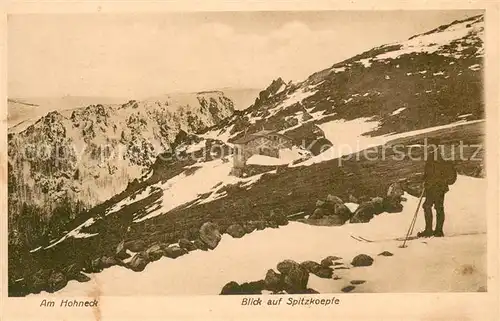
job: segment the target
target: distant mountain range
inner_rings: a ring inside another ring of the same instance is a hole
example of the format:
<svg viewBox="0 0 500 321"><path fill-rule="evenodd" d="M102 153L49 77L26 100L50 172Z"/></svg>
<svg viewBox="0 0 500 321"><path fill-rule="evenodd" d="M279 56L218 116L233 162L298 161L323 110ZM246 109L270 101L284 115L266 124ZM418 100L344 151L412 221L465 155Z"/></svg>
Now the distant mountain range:
<svg viewBox="0 0 500 321"><path fill-rule="evenodd" d="M24 129L39 118L51 111L57 111L84 107L97 104L106 105L118 105L126 103L130 99L124 98L100 97L74 96L65 96L61 97L40 97L18 98L8 98L8 122L9 132L19 131ZM252 104L261 89L247 88L238 89L228 87L214 90L221 91L229 98L233 101L235 110L245 109Z"/></svg>

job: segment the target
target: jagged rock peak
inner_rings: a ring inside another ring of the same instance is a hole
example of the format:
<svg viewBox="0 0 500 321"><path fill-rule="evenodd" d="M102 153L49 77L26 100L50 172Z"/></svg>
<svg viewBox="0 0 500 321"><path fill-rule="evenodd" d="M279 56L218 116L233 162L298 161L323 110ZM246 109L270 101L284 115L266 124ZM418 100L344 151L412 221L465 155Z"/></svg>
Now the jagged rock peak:
<svg viewBox="0 0 500 321"><path fill-rule="evenodd" d="M283 81L284 80L280 77L271 82L271 84L265 89L259 93L259 97L255 100L254 106L258 106L262 104L265 100L269 99L270 97L283 91L287 86L287 84Z"/></svg>

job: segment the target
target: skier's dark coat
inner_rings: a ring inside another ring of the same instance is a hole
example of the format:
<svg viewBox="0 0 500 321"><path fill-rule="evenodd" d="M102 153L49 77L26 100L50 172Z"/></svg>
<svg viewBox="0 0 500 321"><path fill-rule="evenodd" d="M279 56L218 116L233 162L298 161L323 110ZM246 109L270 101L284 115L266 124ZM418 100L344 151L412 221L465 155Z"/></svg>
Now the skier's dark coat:
<svg viewBox="0 0 500 321"><path fill-rule="evenodd" d="M453 184L456 179L456 171L452 162L444 160L442 157L436 154L430 154L426 162L424 170L424 186L427 191L434 191L445 192L449 191L448 185Z"/></svg>

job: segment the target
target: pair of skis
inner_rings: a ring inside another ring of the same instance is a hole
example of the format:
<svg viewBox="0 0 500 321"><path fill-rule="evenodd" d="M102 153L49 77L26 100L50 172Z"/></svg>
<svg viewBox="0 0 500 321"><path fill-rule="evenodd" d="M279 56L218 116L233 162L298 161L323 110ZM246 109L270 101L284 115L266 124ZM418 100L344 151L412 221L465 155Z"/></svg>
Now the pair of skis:
<svg viewBox="0 0 500 321"><path fill-rule="evenodd" d="M377 242L399 241L403 241L406 239L407 241L412 240L419 239L419 237L418 236L400 237L383 239L373 240L367 239L361 236L357 235L350 235L351 237L352 238L360 242L370 243ZM456 233L448 234L444 237L472 236L470 235L485 235L486 233L487 232L475 231L470 231L472 232ZM435 237L432 237L428 238L421 238L422 240L431 239Z"/></svg>
<svg viewBox="0 0 500 321"><path fill-rule="evenodd" d="M373 240L369 240L364 238L364 237L352 235L350 235L350 237L360 242L366 242L370 243L374 242Z"/></svg>
<svg viewBox="0 0 500 321"><path fill-rule="evenodd" d="M413 240L418 238L417 236L401 237L394 238L388 239L373 240L367 239L361 236L357 235L350 235L350 237L360 242L371 243L375 242L392 241L404 241L405 239L408 240Z"/></svg>

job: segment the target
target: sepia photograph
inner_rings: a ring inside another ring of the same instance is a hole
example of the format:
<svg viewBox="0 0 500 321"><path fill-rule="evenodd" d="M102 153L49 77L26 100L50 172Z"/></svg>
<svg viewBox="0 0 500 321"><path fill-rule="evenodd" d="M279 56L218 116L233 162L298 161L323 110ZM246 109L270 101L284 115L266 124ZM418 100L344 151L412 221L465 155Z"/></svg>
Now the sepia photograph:
<svg viewBox="0 0 500 321"><path fill-rule="evenodd" d="M38 14L13 13L7 16L8 271L8 296L39 299L39 306L90 307L97 298L81 299L98 289L100 296L130 297L241 295L240 305L258 305L268 300L285 305L317 306L335 304L334 295L377 293L488 293L488 189L492 187L486 164L486 122L497 119L486 117L485 86L485 10L305 10L301 11L243 11Z"/></svg>

